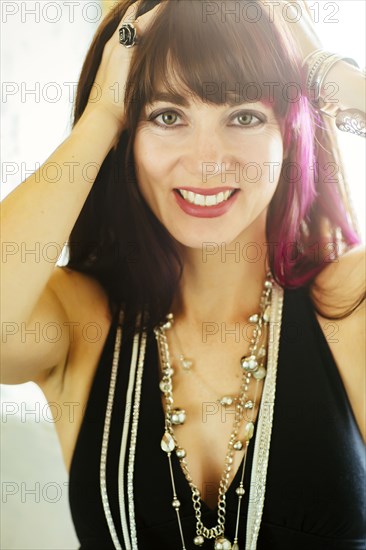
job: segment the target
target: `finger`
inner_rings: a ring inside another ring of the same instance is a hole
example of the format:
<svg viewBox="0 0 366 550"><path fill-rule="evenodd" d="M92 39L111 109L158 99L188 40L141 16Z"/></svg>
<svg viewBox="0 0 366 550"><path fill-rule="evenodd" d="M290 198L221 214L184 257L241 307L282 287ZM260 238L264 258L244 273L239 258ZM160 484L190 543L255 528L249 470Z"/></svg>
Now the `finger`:
<svg viewBox="0 0 366 550"><path fill-rule="evenodd" d="M130 5L122 18L121 23L129 23L133 24L136 20L137 19L137 15L141 2L141 0L137 0L137 1Z"/></svg>
<svg viewBox="0 0 366 550"><path fill-rule="evenodd" d="M136 29L138 36L142 36L141 35L150 23L152 19L157 13L157 12L161 7L161 3L157 4L156 6L146 13L138 17L136 21L136 16L138 12L140 6L141 0L137 0L137 1L130 5L123 16L114 34L113 38L114 42L119 42L119 29L123 24L128 23L133 24Z"/></svg>
<svg viewBox="0 0 366 550"><path fill-rule="evenodd" d="M122 17L112 37L112 42L114 43L119 41L119 28L125 23L132 23L135 21L138 8L140 4L140 0L137 0L137 1L130 5L125 12ZM119 9L120 6L116 8Z"/></svg>

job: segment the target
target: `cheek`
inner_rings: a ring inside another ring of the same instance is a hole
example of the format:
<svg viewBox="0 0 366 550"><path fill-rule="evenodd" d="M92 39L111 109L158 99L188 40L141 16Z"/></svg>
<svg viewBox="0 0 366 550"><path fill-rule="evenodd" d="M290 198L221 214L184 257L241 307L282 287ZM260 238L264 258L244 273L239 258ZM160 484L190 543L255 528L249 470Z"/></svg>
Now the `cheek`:
<svg viewBox="0 0 366 550"><path fill-rule="evenodd" d="M268 158L266 166L265 165L267 177L270 183L277 183L280 175L283 161L283 143L281 137L277 139L273 140L269 143L267 158Z"/></svg>
<svg viewBox="0 0 366 550"><path fill-rule="evenodd" d="M133 147L133 154L135 166L135 171L138 187L141 194L146 203L157 217L160 218L160 213L162 201L165 197L167 185L167 175L169 161L163 153L161 147L157 147L151 137L144 139L144 133L141 131L141 136L137 135Z"/></svg>
<svg viewBox="0 0 366 550"><path fill-rule="evenodd" d="M135 166L135 170L138 186L145 199L146 199L149 194L149 188L151 184L149 186L149 181L154 178L154 174L156 170L154 162L154 156L152 153L151 148L147 147L148 142L142 138L144 137L138 134L137 133L133 148L133 154Z"/></svg>
<svg viewBox="0 0 366 550"><path fill-rule="evenodd" d="M162 183L164 174L166 172L169 161L162 152L161 146L158 146L151 138L145 137L143 131L141 134L137 134L134 144L133 151L137 180L140 188L145 190L145 192L151 187L155 188L157 183Z"/></svg>
<svg viewBox="0 0 366 550"><path fill-rule="evenodd" d="M249 181L256 181L264 184L275 185L277 184L281 171L283 160L283 145L281 136L271 134L266 136L262 134L258 140L253 141L245 148L244 173L247 177L243 177Z"/></svg>

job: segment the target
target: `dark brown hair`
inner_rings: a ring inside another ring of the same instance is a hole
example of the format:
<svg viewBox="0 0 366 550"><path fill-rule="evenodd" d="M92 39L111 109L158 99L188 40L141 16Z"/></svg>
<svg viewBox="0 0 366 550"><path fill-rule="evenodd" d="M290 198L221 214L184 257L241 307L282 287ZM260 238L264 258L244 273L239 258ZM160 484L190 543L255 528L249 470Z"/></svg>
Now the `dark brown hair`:
<svg viewBox="0 0 366 550"><path fill-rule="evenodd" d="M264 10L257 22L243 16L238 23L234 18L226 17L224 27L222 9L205 17L201 0L169 0L139 42L132 64L125 95L126 125L116 145L106 157L70 236L68 267L94 276L107 290L111 305L123 302L133 317L146 306L149 313L148 329L155 326L168 312L178 286L183 266L174 240L143 199L136 181L136 168L133 161L132 150L137 123L144 107L161 84L169 90L182 93L174 84L178 79L186 89L202 100L215 104L226 103L227 97L221 89L232 90L240 83L239 90L247 92L253 82L262 101L273 103L274 112L283 125L284 145L289 153L283 164L279 182L267 212L266 233L268 242L277 244L269 249L269 264L276 280L284 288L309 287L316 275L328 264L330 250L333 262L340 255L360 242L348 201L341 159L333 129L325 118L312 108L306 90L300 56L292 39L283 23L273 24ZM121 0L102 22L87 53L78 85L73 124L77 122L84 110L101 60L104 46L116 29L132 0ZM158 2L154 0L142 0L137 17L153 8ZM290 90L301 90L295 101L289 97ZM295 254L291 258L288 252L288 243L294 243ZM353 311L362 301L364 295L350 311L334 318L341 318ZM330 167L337 170L336 177L331 178ZM241 7L254 3L243 1Z"/></svg>

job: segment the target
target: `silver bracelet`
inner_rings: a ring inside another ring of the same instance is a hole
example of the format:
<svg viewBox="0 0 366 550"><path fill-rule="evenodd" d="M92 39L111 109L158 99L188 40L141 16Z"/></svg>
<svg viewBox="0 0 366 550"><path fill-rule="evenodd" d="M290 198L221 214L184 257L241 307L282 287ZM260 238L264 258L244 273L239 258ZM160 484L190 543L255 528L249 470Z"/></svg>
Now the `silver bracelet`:
<svg viewBox="0 0 366 550"><path fill-rule="evenodd" d="M310 100L314 107L319 108L324 108L326 104L320 96L322 87L326 77L332 67L339 61L343 60L352 65L359 68L358 64L354 59L326 51L318 49L308 55L304 60L302 66L307 71L306 82L306 87Z"/></svg>
<svg viewBox="0 0 366 550"><path fill-rule="evenodd" d="M303 67L307 68L306 86L309 93L313 86L314 78L319 73L319 68L324 61L328 58L335 54L329 52L321 50L317 50L313 52L306 57L303 63ZM316 94L318 97L318 90L316 90ZM313 100L316 101L317 97Z"/></svg>
<svg viewBox="0 0 366 550"><path fill-rule="evenodd" d="M320 69L317 73L314 79L313 84L318 92L317 100L318 108L326 110L327 108L327 104L326 100L322 96L322 92L325 80L330 71L332 67L340 61L340 56L335 54L330 56L325 60ZM349 58L341 58L348 62L353 61ZM329 103L329 109L333 104Z"/></svg>
<svg viewBox="0 0 366 550"><path fill-rule="evenodd" d="M366 137L366 117L365 113L357 109L351 109L343 110L339 109L337 112L335 117L336 121L336 125L339 130L353 134L362 137Z"/></svg>
<svg viewBox="0 0 366 550"><path fill-rule="evenodd" d="M333 66L339 61L343 60L359 69L359 65L354 59L345 57L340 55L319 49L307 55L303 62L302 66L306 71L306 86L308 95L311 103L317 110L330 117L335 118L336 125L339 130L357 135L362 137L366 137L365 128L366 115L363 111L353 108L334 110L334 104L326 102L321 96L321 92L327 75ZM365 75L365 68L360 72ZM315 90L315 97L312 96Z"/></svg>

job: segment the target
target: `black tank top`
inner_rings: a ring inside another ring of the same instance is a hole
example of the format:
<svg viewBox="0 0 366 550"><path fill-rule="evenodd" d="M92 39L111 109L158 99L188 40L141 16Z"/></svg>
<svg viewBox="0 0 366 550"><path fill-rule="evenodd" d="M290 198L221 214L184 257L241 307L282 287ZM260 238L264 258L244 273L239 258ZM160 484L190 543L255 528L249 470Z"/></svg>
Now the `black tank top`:
<svg viewBox="0 0 366 550"><path fill-rule="evenodd" d="M328 344L316 318L306 287L295 290L285 290L284 295L274 414L263 515L256 550L362 550L366 549L365 447L341 378ZM142 386L134 472L134 507L139 550L178 550L182 547L176 514L171 504L172 492L167 456L159 447L164 430L164 416L159 385L158 348L152 331L148 336ZM69 483L69 499L71 512L81 550L108 550L114 548L103 509L100 486L100 459L104 422L118 319L116 310L95 375L71 463ZM106 477L107 488L112 516L121 545L124 550L118 498L118 467L133 339L122 333L122 342L110 430ZM181 504L180 512L187 550L194 550L195 522L190 489L177 458L173 452L172 459L177 494ZM238 497L235 492L241 472L240 467L226 494L227 506L225 535L233 541ZM244 550L248 501L248 490L242 501L240 525L239 548ZM202 500L202 520L207 527L215 526L217 519L217 510L211 510ZM244 487L249 487L256 430L248 450ZM213 539L204 542L203 549L213 548Z"/></svg>

